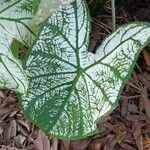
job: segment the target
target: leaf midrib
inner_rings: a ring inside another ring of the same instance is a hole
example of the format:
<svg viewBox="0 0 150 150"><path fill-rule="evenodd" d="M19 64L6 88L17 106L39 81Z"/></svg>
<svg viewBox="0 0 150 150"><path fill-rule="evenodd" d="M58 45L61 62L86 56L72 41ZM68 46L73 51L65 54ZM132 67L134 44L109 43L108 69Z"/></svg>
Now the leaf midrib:
<svg viewBox="0 0 150 150"><path fill-rule="evenodd" d="M48 130L52 130L53 128L54 127L61 116L62 113L64 109L66 104L67 104L67 102L71 95L73 91L75 86L76 86L76 84L78 81L81 75L81 74L80 70L79 72L76 76L72 82L73 83L70 87L69 89L70 89L69 93L67 95L64 100L63 104L58 111L58 112L55 116L54 118L58 118L54 120L56 121L53 121L53 125L52 123Z"/></svg>
<svg viewBox="0 0 150 150"><path fill-rule="evenodd" d="M79 41L78 36L79 38L78 32L79 34L78 25L78 20L77 13L78 15L77 9L78 11L77 5L74 5L75 9L74 7L75 14L76 26L76 47L74 53L75 51L77 62L77 66L81 66L80 63L79 53L78 46L79 48L78 43ZM82 4L81 3L81 5L82 5Z"/></svg>

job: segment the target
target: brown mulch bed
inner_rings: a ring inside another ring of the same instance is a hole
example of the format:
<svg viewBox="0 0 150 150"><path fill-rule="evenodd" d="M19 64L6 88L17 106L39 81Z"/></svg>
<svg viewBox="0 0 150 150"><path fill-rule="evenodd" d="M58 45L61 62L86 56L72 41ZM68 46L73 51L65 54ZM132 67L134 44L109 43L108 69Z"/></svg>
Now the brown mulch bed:
<svg viewBox="0 0 150 150"><path fill-rule="evenodd" d="M18 105L17 99L14 92L7 90L1 90L0 93L0 150L150 150L150 47L144 48L139 57L138 61L130 79L126 85L123 91L119 102L119 106L108 116L105 117L102 121L98 123L98 128L100 129L100 133L94 136L84 139L76 141L64 141L56 139L57 138L46 137L44 133L32 124L27 121L21 111ZM138 20L150 22L150 0L125 0L121 6L117 10L117 25L119 25L130 22L135 20L138 21ZM94 52L96 48L101 42L107 34L108 35L111 31L111 15L109 5L110 4L106 2L104 6L92 18L92 28L90 44L89 50Z"/></svg>

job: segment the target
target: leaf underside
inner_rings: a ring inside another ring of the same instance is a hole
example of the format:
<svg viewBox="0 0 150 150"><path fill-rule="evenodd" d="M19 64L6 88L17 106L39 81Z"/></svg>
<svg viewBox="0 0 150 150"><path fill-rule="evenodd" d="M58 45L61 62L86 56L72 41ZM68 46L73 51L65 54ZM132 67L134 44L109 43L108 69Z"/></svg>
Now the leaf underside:
<svg viewBox="0 0 150 150"><path fill-rule="evenodd" d="M117 105L118 98L126 81L129 77L134 66L141 49L150 41L150 24L146 23L135 23L126 25L120 28L106 39L104 41L101 46L97 49L96 54L87 53L90 28L89 21L90 23L89 16L85 3L81 0L77 0L74 3L67 6L63 9L52 15L44 24L30 52L26 64L26 72L30 82L29 91L27 97L22 97L21 101L20 101L24 112L28 118L47 133L63 139L78 139L96 133L97 130L95 122L99 119L112 111Z"/></svg>
<svg viewBox="0 0 150 150"><path fill-rule="evenodd" d="M1 0L0 5L0 87L3 88L8 88L16 91L20 93L25 93L27 92L28 84L27 78L22 68L21 62L13 57L11 49L11 45L15 39L27 45L28 46L30 45L33 37L34 37L33 33L28 25L32 17L32 7L33 0L27 0L29 1L23 0Z"/></svg>

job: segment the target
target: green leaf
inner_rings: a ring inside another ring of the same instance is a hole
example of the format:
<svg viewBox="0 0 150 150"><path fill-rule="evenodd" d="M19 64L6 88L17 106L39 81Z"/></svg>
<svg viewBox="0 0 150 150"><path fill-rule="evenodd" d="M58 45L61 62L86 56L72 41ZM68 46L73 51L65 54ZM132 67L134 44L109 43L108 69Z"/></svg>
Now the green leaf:
<svg viewBox="0 0 150 150"><path fill-rule="evenodd" d="M140 51L150 40L150 24L146 23L135 23L126 25L120 28L106 39L98 49L96 53L97 54L87 53L90 28L89 23L90 23L88 11L84 2L80 0L78 0L74 3L69 5L62 10L55 13L44 23L40 32L29 53L29 56L25 65L30 84L27 97L22 97L20 101L25 115L33 122L47 133L63 139L79 139L96 133L97 130L95 122L112 111L117 106L117 102L123 87L130 75Z"/></svg>
<svg viewBox="0 0 150 150"><path fill-rule="evenodd" d="M23 43L28 46L31 45L31 41L32 43L34 37L34 33L32 31L29 26L29 22L31 21L32 15L32 6L33 8L32 1L34 0L28 0L28 2L25 0L1 0L0 5L0 87L3 88L8 88L16 91L22 93L26 93L27 91L28 83L27 78L22 68L21 62L15 58L18 54L18 50L17 49L15 50L14 48L18 48L14 45L13 41L16 40Z"/></svg>

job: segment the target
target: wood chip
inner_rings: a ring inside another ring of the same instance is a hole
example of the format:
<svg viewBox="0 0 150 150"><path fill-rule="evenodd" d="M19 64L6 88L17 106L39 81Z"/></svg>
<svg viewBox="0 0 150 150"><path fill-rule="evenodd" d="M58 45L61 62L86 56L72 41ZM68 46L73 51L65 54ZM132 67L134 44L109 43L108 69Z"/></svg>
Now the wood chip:
<svg viewBox="0 0 150 150"><path fill-rule="evenodd" d="M118 136L116 135L114 135L109 142L108 141L104 147L105 150L114 150L115 145L116 145L118 140Z"/></svg>
<svg viewBox="0 0 150 150"><path fill-rule="evenodd" d="M10 112L14 110L13 108L5 107L1 107L0 110L0 120L3 119L1 120L5 119L3 117L4 115L8 115Z"/></svg>
<svg viewBox="0 0 150 150"><path fill-rule="evenodd" d="M69 150L70 145L70 141L66 141L62 140L61 142L60 149L65 150Z"/></svg>
<svg viewBox="0 0 150 150"><path fill-rule="evenodd" d="M121 146L123 148L126 150L137 150L135 148L125 143L122 143Z"/></svg>
<svg viewBox="0 0 150 150"><path fill-rule="evenodd" d="M85 150L88 146L90 142L90 139L86 138L87 139L77 140L72 142L70 146L70 149L75 150Z"/></svg>
<svg viewBox="0 0 150 150"><path fill-rule="evenodd" d="M7 129L6 127L5 134L6 132L5 137L5 138L9 140L10 138L11 140L11 138L16 136L16 129L17 131L16 126L16 121L14 120L12 120L9 125Z"/></svg>
<svg viewBox="0 0 150 150"><path fill-rule="evenodd" d="M50 147L51 149L50 145L50 141L49 140L42 131L39 130L38 135L37 141L36 139L34 143L34 144L37 150L51 150Z"/></svg>
<svg viewBox="0 0 150 150"><path fill-rule="evenodd" d="M132 126L133 134L135 140L139 150L143 150L143 140L141 132L141 123L137 120L135 120Z"/></svg>
<svg viewBox="0 0 150 150"><path fill-rule="evenodd" d="M19 123L20 124L26 128L29 133L30 129L30 123L26 120L20 120L18 121Z"/></svg>
<svg viewBox="0 0 150 150"><path fill-rule="evenodd" d="M141 98L142 97L145 109L146 112L149 117L150 117L150 101L148 97L147 90L147 89L145 86L141 94Z"/></svg>
<svg viewBox="0 0 150 150"><path fill-rule="evenodd" d="M15 143L18 148L23 148L24 147L24 143L26 139L26 137L20 134L18 135L14 138Z"/></svg>
<svg viewBox="0 0 150 150"><path fill-rule="evenodd" d="M57 138L53 138L53 143L51 149L52 150L58 150L58 142L59 142Z"/></svg>
<svg viewBox="0 0 150 150"><path fill-rule="evenodd" d="M149 68L150 66L150 54L146 48L145 48L143 52L144 58L146 63Z"/></svg>
<svg viewBox="0 0 150 150"><path fill-rule="evenodd" d="M129 99L125 98L120 99L122 100L121 112L122 116L125 116L127 113L128 104L128 100Z"/></svg>

